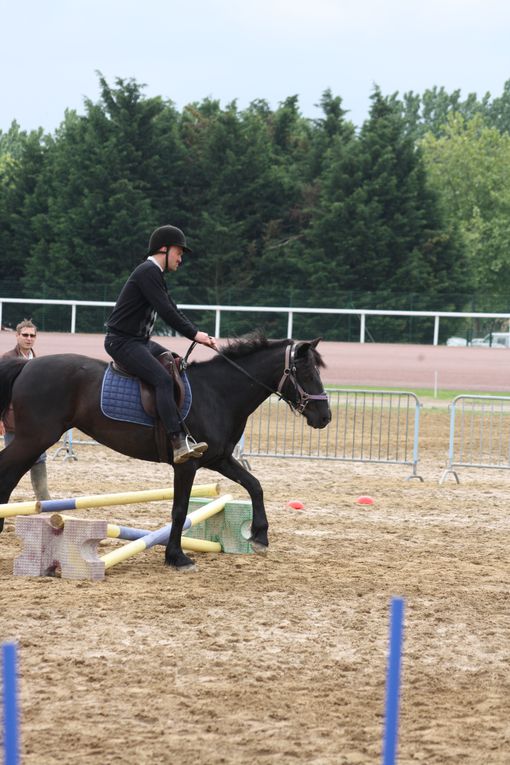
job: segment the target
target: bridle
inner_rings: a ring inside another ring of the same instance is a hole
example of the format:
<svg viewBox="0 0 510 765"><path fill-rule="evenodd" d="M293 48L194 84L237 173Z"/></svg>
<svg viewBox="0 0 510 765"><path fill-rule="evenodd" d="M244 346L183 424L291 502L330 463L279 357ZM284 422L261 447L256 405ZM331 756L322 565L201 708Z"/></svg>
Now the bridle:
<svg viewBox="0 0 510 765"><path fill-rule="evenodd" d="M328 401L328 395L324 392L317 394L309 394L302 387L298 381L296 376L297 370L297 362L295 358L296 348L296 344L293 340L286 348L285 353L285 365L282 377L276 390L267 385L254 377L242 367L227 356L218 351L224 360L254 382L287 403L293 412L303 414L307 406L310 401ZM296 392L296 401L292 401L283 394L283 389L288 379L293 385ZM184 369L187 365L187 360L196 343L193 343L184 358Z"/></svg>
<svg viewBox="0 0 510 765"><path fill-rule="evenodd" d="M285 348L285 366L283 374L277 389L275 392L289 405L292 410L298 413L303 414L306 407L310 401L328 401L328 395L324 392L317 394L308 394L301 386L296 377L297 369L295 357L296 346L294 342ZM283 396L283 388L287 379L293 384L297 395L297 401L293 402Z"/></svg>

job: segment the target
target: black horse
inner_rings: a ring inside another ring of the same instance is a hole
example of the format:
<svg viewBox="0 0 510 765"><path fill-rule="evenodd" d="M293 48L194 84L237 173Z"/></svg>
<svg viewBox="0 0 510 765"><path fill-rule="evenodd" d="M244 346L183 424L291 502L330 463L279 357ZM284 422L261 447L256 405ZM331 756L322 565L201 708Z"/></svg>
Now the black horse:
<svg viewBox="0 0 510 765"><path fill-rule="evenodd" d="M192 485L198 467L207 467L242 485L251 497L253 509L251 540L254 551L266 551L268 544L268 526L261 485L232 455L244 431L248 416L275 391L295 410L303 414L311 428L324 428L330 422L331 414L318 369L324 364L316 348L319 341L268 340L260 333L250 337L231 342L209 361L190 363L187 372L193 393L193 403L185 423L194 438L209 443L209 449L199 461L194 459L174 466L174 498L172 512L172 529L165 553L165 563L179 569L191 568L195 563L181 551L181 535ZM0 454L0 503L6 503L15 487L40 454L56 442L67 429L75 427L111 449L135 458L151 461L160 461L153 428L110 419L101 412L99 401L106 362L75 354L61 354L35 358L28 363L18 359L0 360L0 412L4 411L12 399L16 424L15 439Z"/></svg>

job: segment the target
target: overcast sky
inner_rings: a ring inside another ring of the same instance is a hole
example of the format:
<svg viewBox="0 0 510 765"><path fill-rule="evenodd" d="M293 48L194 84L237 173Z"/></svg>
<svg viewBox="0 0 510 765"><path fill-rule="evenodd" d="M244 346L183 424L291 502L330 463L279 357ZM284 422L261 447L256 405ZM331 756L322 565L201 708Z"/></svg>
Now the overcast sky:
<svg viewBox="0 0 510 765"><path fill-rule="evenodd" d="M325 88L342 98L350 118L359 126L368 115L369 98L375 83L386 94L411 91L419 93L435 85L467 93L501 95L505 81L510 79L510 2L503 0L267 0L126 0L0 0L0 130L6 130L15 118L26 131L40 126L51 132L61 123L66 107L84 113L84 98L99 100L98 69L112 86L118 77L145 83L147 96L159 95L174 102L179 110L188 103L210 97L220 100L223 106L236 98L241 109L256 99L266 99L273 109L288 96L298 95L302 113L308 117L320 116L316 106Z"/></svg>

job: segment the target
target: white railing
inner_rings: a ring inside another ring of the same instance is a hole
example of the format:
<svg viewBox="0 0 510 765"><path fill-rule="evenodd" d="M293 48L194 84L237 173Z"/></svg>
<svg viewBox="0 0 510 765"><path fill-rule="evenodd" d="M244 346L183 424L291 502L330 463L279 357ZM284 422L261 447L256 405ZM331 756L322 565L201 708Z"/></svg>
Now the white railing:
<svg viewBox="0 0 510 765"><path fill-rule="evenodd" d="M292 338L294 314L337 315L351 315L359 317L360 324L359 343L366 343L366 316L373 316L428 317L434 319L433 332L433 345L438 345L439 339L439 326L440 318L464 318L503 319L510 320L510 313L455 312L439 311L426 311L338 308L320 308L249 306L225 306L205 304L179 304L179 308L186 310L198 310L215 312L215 328L214 333L216 337L221 337L221 312L269 313L282 313L287 315L287 337ZM111 301L96 301L20 298L0 298L0 328L2 324L3 303L33 304L44 305L66 305L71 307L71 318L70 329L71 333L76 333L76 314L78 306L97 307L113 307L115 303Z"/></svg>

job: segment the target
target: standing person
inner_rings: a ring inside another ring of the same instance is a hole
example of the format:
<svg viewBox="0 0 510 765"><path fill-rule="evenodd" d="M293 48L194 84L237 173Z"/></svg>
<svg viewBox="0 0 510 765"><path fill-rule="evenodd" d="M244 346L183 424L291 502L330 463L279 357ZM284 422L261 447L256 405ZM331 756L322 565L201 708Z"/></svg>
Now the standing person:
<svg viewBox="0 0 510 765"><path fill-rule="evenodd" d="M215 338L200 330L182 313L169 295L164 277L166 271L176 272L182 262L183 253L191 253L182 230L172 225L164 225L154 230L150 236L148 250L142 263L135 268L122 289L107 323L105 349L110 356L130 373L137 376L155 388L157 411L172 445L174 463L179 464L191 458L200 458L209 446L204 442L197 443L185 437L174 397L173 381L156 357L168 351L150 338L158 314L167 325L189 339L217 350Z"/></svg>
<svg viewBox="0 0 510 765"><path fill-rule="evenodd" d="M33 348L37 335L37 328L31 320L25 319L16 326L16 346L11 350L3 354L2 358L7 358L16 357L30 360L36 357ZM47 483L46 452L39 456L30 471L31 482L37 500L45 500L50 499ZM4 428L4 443L6 447L15 437L15 424L13 408L11 404L5 413L2 421Z"/></svg>

